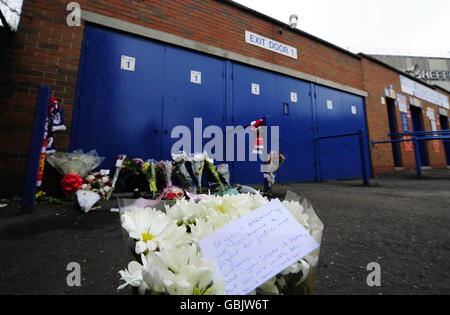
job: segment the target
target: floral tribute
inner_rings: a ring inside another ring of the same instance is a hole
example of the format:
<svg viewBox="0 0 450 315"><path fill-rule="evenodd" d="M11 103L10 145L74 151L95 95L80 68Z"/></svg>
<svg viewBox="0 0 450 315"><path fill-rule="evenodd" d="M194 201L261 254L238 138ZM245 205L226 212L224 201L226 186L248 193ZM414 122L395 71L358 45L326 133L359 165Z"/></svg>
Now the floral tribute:
<svg viewBox="0 0 450 315"><path fill-rule="evenodd" d="M259 194L241 194L220 196L203 195L200 201L181 199L172 206L165 205L165 212L160 211L153 208L131 208L121 213L122 226L128 237L132 239L132 249L138 261L133 261L128 264L128 268L120 271L121 278L124 282L119 289L129 286L135 287L140 294L195 295L223 295L225 291L224 283L219 279L215 279L215 266L212 261L208 261L203 257L197 242L217 230L269 202L269 200ZM319 249L317 251L305 257L259 287L251 294L311 294L312 286L313 272L318 263ZM282 201L284 205L303 227L305 227L315 240L320 244L322 236L323 225L314 212L310 204L306 201L301 203L297 201Z"/></svg>
<svg viewBox="0 0 450 315"><path fill-rule="evenodd" d="M83 181L83 184L81 188L81 189L89 191L92 191L100 195L101 198L106 200L109 194L109 193L112 189L112 182L110 177L101 173L101 172L90 173Z"/></svg>
<svg viewBox="0 0 450 315"><path fill-rule="evenodd" d="M68 174L63 177L63 178L60 183L61 185L61 189L65 196L70 199L74 199L74 195L78 190L82 188L83 183L83 179L79 175L75 174Z"/></svg>

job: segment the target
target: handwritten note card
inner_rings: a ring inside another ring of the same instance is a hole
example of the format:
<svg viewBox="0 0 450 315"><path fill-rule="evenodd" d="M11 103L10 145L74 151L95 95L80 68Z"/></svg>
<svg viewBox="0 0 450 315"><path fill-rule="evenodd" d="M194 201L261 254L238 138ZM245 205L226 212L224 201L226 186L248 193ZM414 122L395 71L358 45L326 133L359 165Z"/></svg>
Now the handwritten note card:
<svg viewBox="0 0 450 315"><path fill-rule="evenodd" d="M307 255L319 248L319 244L312 238L308 232L277 199L255 210L243 217L234 221L223 228L202 239L199 243L203 256L214 261L216 266L216 278L222 278L226 289L226 294L233 295L246 295L258 287Z"/></svg>

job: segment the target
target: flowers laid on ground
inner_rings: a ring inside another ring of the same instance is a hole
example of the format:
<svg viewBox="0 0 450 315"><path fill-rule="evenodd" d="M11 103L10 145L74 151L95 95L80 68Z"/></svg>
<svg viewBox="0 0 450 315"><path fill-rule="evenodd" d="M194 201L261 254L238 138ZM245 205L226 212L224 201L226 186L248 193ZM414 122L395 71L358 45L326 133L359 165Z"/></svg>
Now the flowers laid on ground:
<svg viewBox="0 0 450 315"><path fill-rule="evenodd" d="M74 174L78 175L83 178L89 174L93 170L99 166L104 159L104 157L99 157L95 149L85 154L82 150L78 150L71 153L66 153L58 152L52 155L47 157L47 161L63 176L70 174Z"/></svg>
<svg viewBox="0 0 450 315"><path fill-rule="evenodd" d="M177 201L173 206L166 206L165 213L152 208L133 208L121 214L122 227L135 242L134 251L140 262L134 261L129 263L128 268L119 272L124 283L119 290L129 285L138 288L139 293L162 294L182 294L186 295L203 294L224 294L224 285L220 279L215 279L215 268L214 263L205 259L202 255L197 242L233 221L266 204L270 200L260 195L240 194L220 196L203 195L200 201L182 199ZM311 289L312 269L317 265L319 252L316 251L297 262L258 288L252 293L265 294L303 293ZM284 201L283 204L297 220L316 240L320 244L322 235L323 225L307 202L300 203L296 201Z"/></svg>
<svg viewBox="0 0 450 315"><path fill-rule="evenodd" d="M181 186L186 190L192 193L197 193L197 189L186 167L186 163L190 162L189 158L185 152L181 152L177 154L172 154L173 166L173 171L172 175L174 180Z"/></svg>
<svg viewBox="0 0 450 315"><path fill-rule="evenodd" d="M60 199L50 196L48 196L46 192L42 191L40 191L36 193L35 198L37 203L41 203L56 204L60 204L62 203Z"/></svg>
<svg viewBox="0 0 450 315"><path fill-rule="evenodd" d="M189 155L182 151L172 155L172 160L163 160L158 162L152 159L145 161L140 158L136 158L124 157L120 167L120 175L118 176L119 190L123 190L127 192L133 191L137 189L141 192L146 191L150 191L153 199L160 198L171 200L181 197L178 191L175 195L171 193L173 189L177 190L180 188L190 194L202 193L202 175L205 167L209 174L209 186L220 191L225 191L232 186L229 182L229 172L226 164L221 166L219 174L214 165L214 161L208 157L207 153L198 153Z"/></svg>
<svg viewBox="0 0 450 315"><path fill-rule="evenodd" d="M107 197L109 193L112 189L112 182L110 177L101 172L90 173L83 181L83 184L81 188L81 189L94 192L99 194L102 199L107 199Z"/></svg>
<svg viewBox="0 0 450 315"><path fill-rule="evenodd" d="M204 168L204 161L206 157L206 155L197 153L198 154L193 154L189 159L194 176L197 182L197 185L199 189L199 192L202 193L202 175Z"/></svg>
<svg viewBox="0 0 450 315"><path fill-rule="evenodd" d="M76 174L66 174L68 175L64 176L60 183L61 185L61 189L64 194L67 198L71 200L74 198L74 194L81 188L83 184L83 180L81 176Z"/></svg>

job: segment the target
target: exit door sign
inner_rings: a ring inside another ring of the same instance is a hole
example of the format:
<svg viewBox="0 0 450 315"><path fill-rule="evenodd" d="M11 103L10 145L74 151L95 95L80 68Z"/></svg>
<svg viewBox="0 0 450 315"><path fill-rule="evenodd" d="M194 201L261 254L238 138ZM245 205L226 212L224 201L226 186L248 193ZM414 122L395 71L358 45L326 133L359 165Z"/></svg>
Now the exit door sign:
<svg viewBox="0 0 450 315"><path fill-rule="evenodd" d="M298 59L297 49L293 47L276 41L254 33L247 31L245 33L245 42L251 44L271 51L293 58Z"/></svg>

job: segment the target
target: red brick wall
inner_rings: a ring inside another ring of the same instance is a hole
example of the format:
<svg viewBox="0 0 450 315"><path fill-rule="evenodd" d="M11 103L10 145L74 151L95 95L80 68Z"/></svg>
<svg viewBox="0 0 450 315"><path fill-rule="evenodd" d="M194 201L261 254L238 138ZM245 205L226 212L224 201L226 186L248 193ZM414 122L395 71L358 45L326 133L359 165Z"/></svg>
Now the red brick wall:
<svg viewBox="0 0 450 315"><path fill-rule="evenodd" d="M368 59L362 58L362 65L365 89L369 94L366 100L366 106L369 134L371 140L379 141L390 140L388 134L390 131L387 110L387 104L382 104L381 98L385 96L385 88L392 86L395 91L407 97L409 102L410 95L402 92L398 73ZM391 144L379 144L375 146L371 146L371 151L374 175L394 171L394 162ZM430 162L430 166L434 168L446 168L446 160L445 153L441 140L439 144L440 148L440 153L434 152L433 144L431 141L427 141L428 154ZM415 169L415 161L414 152L406 152L403 142L400 146L401 150L400 154L403 168L405 169ZM438 120L439 107L422 100L423 121L425 130L431 131L431 121L426 117L427 107L433 108ZM402 127L401 115L397 106L396 113L397 125L400 132ZM412 121L409 119L409 127L412 132ZM440 89L439 92L447 95L449 94Z"/></svg>

